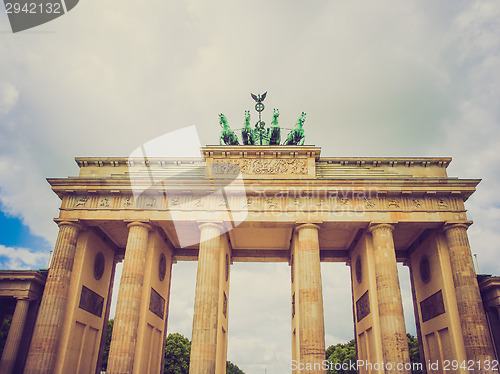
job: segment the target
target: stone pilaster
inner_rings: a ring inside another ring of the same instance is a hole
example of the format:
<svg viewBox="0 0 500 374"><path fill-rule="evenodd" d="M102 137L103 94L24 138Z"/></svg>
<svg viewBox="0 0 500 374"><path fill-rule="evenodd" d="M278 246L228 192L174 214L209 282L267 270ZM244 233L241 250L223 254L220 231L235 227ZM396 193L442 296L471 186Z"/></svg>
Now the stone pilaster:
<svg viewBox="0 0 500 374"><path fill-rule="evenodd" d="M128 224L129 231L119 292L109 356L107 372L113 374L132 373L136 348L138 326L141 307L141 298L144 279L144 272L149 234L151 226L142 222L132 222Z"/></svg>
<svg viewBox="0 0 500 374"><path fill-rule="evenodd" d="M468 240L467 233L468 224L464 223L454 223L445 225L445 231L449 248L450 260L454 283L459 316L462 330L467 359L483 363L487 360L491 361L495 358L493 347L489 333L488 326L474 268L473 261ZM495 371L477 370L473 373L492 373Z"/></svg>
<svg viewBox="0 0 500 374"><path fill-rule="evenodd" d="M223 229L220 225L212 223L205 223L200 225L201 235L199 249L197 277L193 323L190 365L189 374L214 374L216 365L217 337L219 289L219 278L220 254L221 246L220 235Z"/></svg>
<svg viewBox="0 0 500 374"><path fill-rule="evenodd" d="M306 370L307 373L325 373L321 364L325 357L325 337L323 303L319 243L318 234L319 226L312 224L304 224L297 227L298 237L298 245L295 259L297 272L295 275L297 281L299 297L298 297L299 327L300 361L306 368L310 367L313 370Z"/></svg>
<svg viewBox="0 0 500 374"><path fill-rule="evenodd" d="M65 313L78 236L83 226L73 222L63 221L59 223L59 232L53 255L52 262L47 279L32 338L24 372L25 374L38 373L52 373L54 366L62 330L62 325Z"/></svg>
<svg viewBox="0 0 500 374"><path fill-rule="evenodd" d="M17 356L26 320L26 318L30 303L29 299L26 298L22 299L18 299L16 305L15 310L2 355L0 363L0 374L11 374L13 371Z"/></svg>
<svg viewBox="0 0 500 374"><path fill-rule="evenodd" d="M393 224L372 224L369 229L372 235L375 266L376 288L377 292L381 338L384 363L392 365L392 370L386 370L386 372L396 372L396 365L409 363L409 355L404 318L401 294L398 276L393 236ZM409 370L398 370L397 373L409 373Z"/></svg>

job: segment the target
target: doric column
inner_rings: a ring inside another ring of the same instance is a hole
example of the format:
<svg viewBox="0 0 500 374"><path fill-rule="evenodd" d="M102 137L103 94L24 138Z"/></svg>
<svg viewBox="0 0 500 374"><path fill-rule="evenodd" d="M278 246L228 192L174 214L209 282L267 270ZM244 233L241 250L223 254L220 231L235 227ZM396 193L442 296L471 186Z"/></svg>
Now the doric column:
<svg viewBox="0 0 500 374"><path fill-rule="evenodd" d="M374 224L370 226L369 230L372 234L375 266L376 288L377 292L381 338L384 363L392 365L392 372L396 372L396 365L409 363L409 355L404 318L401 294L398 276L393 236L394 225L385 224ZM398 370L398 373L409 373L409 370ZM386 372L390 372L389 368L386 367Z"/></svg>
<svg viewBox="0 0 500 374"><path fill-rule="evenodd" d="M116 267L117 263L123 261L124 255L119 253L119 255L115 253L113 260L112 268L111 270L110 281L108 289L108 297L106 305L106 308L103 320L102 328L101 341L99 349L99 353L96 367L100 369L102 367L103 355L106 341L107 337L107 329L109 322L110 311L112 302L111 297L113 292L114 282L116 271Z"/></svg>
<svg viewBox="0 0 500 374"><path fill-rule="evenodd" d="M193 323L193 327L189 374L214 374L216 365L217 332L219 289L219 278L220 254L221 246L220 235L223 229L219 224L209 223L200 224L201 235L199 249L197 276Z"/></svg>
<svg viewBox="0 0 500 374"><path fill-rule="evenodd" d="M304 224L297 227L298 237L298 246L296 252L296 268L297 272L295 276L297 280L298 290L299 333L300 355L300 363L313 368L313 370L307 370L307 373L325 373L321 364L325 357L325 337L323 303L319 243L318 234L319 226L312 224Z"/></svg>
<svg viewBox="0 0 500 374"><path fill-rule="evenodd" d="M144 279L144 273L149 233L151 226L142 222L132 222L128 224L129 231L126 248L121 280L114 322L112 338L108 362L107 372L113 374L121 374L125 373L130 374L133 372L134 359L136 347L138 326L141 307L141 298Z"/></svg>
<svg viewBox="0 0 500 374"><path fill-rule="evenodd" d="M464 223L455 223L453 224L446 224L444 229L446 234L449 249L450 261L454 284L459 315L467 358L469 360L483 363L487 360L494 360L494 354L493 348L489 333L488 326L477 281L467 235L468 224ZM489 372L487 371L473 371L476 372Z"/></svg>
<svg viewBox="0 0 500 374"><path fill-rule="evenodd" d="M59 232L53 255L52 262L47 279L36 322L24 373L26 374L37 373L52 373L56 357L59 344L67 301L77 242L77 237L83 226L73 222L63 221L59 223Z"/></svg>
<svg viewBox="0 0 500 374"><path fill-rule="evenodd" d="M15 310L2 355L0 366L0 374L11 374L13 371L19 349L20 344L28 310L31 301L27 298L17 299Z"/></svg>

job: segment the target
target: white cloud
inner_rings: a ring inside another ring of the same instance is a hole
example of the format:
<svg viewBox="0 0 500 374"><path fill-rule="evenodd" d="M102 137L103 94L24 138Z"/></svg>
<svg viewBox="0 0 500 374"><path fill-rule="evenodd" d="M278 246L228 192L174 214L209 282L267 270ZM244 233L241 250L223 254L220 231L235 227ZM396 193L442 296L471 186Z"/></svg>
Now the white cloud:
<svg viewBox="0 0 500 374"><path fill-rule="evenodd" d="M19 92L17 88L11 83L7 82L7 83L0 84L0 116L7 114L15 105L19 98Z"/></svg>
<svg viewBox="0 0 500 374"><path fill-rule="evenodd" d="M33 250L28 248L8 247L0 244L0 269L19 270L31 270L35 269L46 268L49 257L49 253L38 253Z"/></svg>

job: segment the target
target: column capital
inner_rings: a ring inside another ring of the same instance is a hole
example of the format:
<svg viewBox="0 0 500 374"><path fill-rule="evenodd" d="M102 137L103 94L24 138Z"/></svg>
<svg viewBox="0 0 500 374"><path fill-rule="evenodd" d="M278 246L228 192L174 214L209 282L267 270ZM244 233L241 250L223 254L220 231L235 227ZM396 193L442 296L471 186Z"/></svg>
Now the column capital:
<svg viewBox="0 0 500 374"><path fill-rule="evenodd" d="M127 226L129 229L136 226L145 228L149 231L152 230L152 226L148 223L150 222L140 221L131 221L127 223L127 221L125 221L127 224Z"/></svg>
<svg viewBox="0 0 500 374"><path fill-rule="evenodd" d="M198 227L201 231L204 228L209 227L213 227L219 229L217 230L222 231L224 230L224 226L222 222L205 222L201 221L203 222L198 222Z"/></svg>
<svg viewBox="0 0 500 374"><path fill-rule="evenodd" d="M295 230L298 232L303 229L306 228L312 229L316 229L318 231L320 230L320 226L318 224L312 223L301 223L296 225Z"/></svg>
<svg viewBox="0 0 500 374"><path fill-rule="evenodd" d="M371 234L372 233L377 230L382 229L387 229L391 231L392 232L393 231L395 227L393 222L373 222L369 224L368 230Z"/></svg>
<svg viewBox="0 0 500 374"><path fill-rule="evenodd" d="M78 219L74 220L62 219L54 219L54 223L55 221L57 223L59 228L63 227L64 226L71 226L75 228L80 231L84 229L85 229L85 224Z"/></svg>
<svg viewBox="0 0 500 374"><path fill-rule="evenodd" d="M467 220L469 221L449 221L445 222L443 229L445 232L451 229L458 228L462 228L466 230L468 229L468 228L472 223L472 221L471 221Z"/></svg>

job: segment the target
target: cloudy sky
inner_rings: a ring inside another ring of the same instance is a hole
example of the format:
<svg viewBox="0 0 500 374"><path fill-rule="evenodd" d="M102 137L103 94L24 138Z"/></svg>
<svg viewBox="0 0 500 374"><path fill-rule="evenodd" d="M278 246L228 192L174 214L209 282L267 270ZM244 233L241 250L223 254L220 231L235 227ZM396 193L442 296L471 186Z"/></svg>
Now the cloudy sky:
<svg viewBox="0 0 500 374"><path fill-rule="evenodd" d="M452 156L449 176L484 179L467 203L469 217L476 223L468 230L473 252L478 254L481 273L500 274L498 247L500 240L500 199L497 190L500 185L500 3L496 1L347 1L343 0L277 1L178 1L82 0L69 14L29 31L12 34L5 12L0 13L0 268L44 268L58 231L52 220L58 213L59 201L44 178L74 176L79 173L74 156L125 156L146 141L183 127L196 125L202 145L218 143L219 130L217 113L224 112L234 127L241 127L244 111L254 107L249 93L269 92L266 101L268 118L272 108L280 108L280 125L291 128L301 111L307 112L306 143L322 147L322 156ZM249 374L287 372L291 357L289 268L284 264L234 264L232 268L230 304L229 359ZM347 266L338 264L322 264L327 345L353 338L350 293ZM174 266L169 331L191 336L196 263L179 263ZM409 331L414 331L407 270L399 267Z"/></svg>

